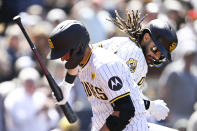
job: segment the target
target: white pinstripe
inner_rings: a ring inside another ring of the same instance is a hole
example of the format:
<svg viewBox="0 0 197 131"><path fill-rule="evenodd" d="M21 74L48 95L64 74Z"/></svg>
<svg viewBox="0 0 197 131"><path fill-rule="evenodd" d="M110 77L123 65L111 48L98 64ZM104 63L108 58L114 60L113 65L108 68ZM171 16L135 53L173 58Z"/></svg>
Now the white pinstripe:
<svg viewBox="0 0 197 131"><path fill-rule="evenodd" d="M144 103L141 97L139 89L134 81L132 81L132 76L127 66L124 61L123 61L117 56L112 53L101 48L98 48L94 49L89 61L84 68L80 68L79 71L79 77L82 82L87 82L95 87L99 88L105 93L108 98L108 100L103 100L99 99L93 95L90 97L88 97L88 99L91 104L93 115L92 120L93 130L97 131L102 127L105 122L106 118L113 112L113 110L109 102L113 99L119 96L128 92L131 92L130 96L134 104L135 109L136 111L135 116L128 125L125 131L133 131L132 128L137 131L147 131L148 128L146 120ZM124 87L119 90L115 91L111 90L108 86L108 80L113 76L117 76L122 79L123 86ZM91 80L91 72L95 73L95 77L94 80ZM137 126L141 123L144 127L140 126Z"/></svg>

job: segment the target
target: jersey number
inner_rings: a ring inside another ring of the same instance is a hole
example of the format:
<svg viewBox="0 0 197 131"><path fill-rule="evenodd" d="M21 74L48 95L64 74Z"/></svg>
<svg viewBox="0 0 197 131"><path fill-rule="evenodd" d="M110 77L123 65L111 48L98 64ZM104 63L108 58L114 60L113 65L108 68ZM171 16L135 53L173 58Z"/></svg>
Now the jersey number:
<svg viewBox="0 0 197 131"><path fill-rule="evenodd" d="M144 83L145 77L142 77L140 81L138 82L138 86L140 86Z"/></svg>
<svg viewBox="0 0 197 131"><path fill-rule="evenodd" d="M106 100L108 100L108 97L106 95L102 90L102 89L99 88L94 86L87 82L82 82L84 88L87 96L89 97L94 96L99 99Z"/></svg>

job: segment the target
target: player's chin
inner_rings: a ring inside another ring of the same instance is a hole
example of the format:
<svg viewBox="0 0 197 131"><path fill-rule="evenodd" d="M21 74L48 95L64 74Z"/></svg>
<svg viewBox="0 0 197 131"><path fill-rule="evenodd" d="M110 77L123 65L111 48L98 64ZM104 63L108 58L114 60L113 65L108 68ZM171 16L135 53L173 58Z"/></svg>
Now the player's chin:
<svg viewBox="0 0 197 131"><path fill-rule="evenodd" d="M151 59L146 59L147 64L149 67L153 67L154 65L153 60Z"/></svg>
<svg viewBox="0 0 197 131"><path fill-rule="evenodd" d="M151 64L153 64L153 59L150 57L146 57L146 61L148 65Z"/></svg>
<svg viewBox="0 0 197 131"><path fill-rule="evenodd" d="M147 64L149 67L153 67L155 65L151 62L147 62Z"/></svg>

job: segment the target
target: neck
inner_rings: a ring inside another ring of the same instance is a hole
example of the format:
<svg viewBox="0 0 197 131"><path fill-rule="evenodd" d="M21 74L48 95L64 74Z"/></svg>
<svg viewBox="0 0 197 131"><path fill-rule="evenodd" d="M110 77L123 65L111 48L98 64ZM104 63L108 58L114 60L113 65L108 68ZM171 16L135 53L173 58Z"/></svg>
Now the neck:
<svg viewBox="0 0 197 131"><path fill-rule="evenodd" d="M83 64L81 65L85 64L91 51L91 48L88 46L85 51L85 54L81 62L79 63L81 64Z"/></svg>
<svg viewBox="0 0 197 131"><path fill-rule="evenodd" d="M146 49L148 45L149 45L151 41L147 41L149 42L142 40L140 44L144 55L146 58L146 53L147 53Z"/></svg>

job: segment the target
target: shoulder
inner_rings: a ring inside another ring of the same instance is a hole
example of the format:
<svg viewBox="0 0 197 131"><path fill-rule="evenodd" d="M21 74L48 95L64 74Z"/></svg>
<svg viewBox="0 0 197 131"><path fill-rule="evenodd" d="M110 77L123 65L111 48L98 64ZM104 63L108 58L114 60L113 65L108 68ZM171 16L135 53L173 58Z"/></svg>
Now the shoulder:
<svg viewBox="0 0 197 131"><path fill-rule="evenodd" d="M127 46L125 45L133 46L137 45L128 37L113 37L109 39L110 43L113 44L120 44L122 46ZM104 42L103 43L104 45Z"/></svg>
<svg viewBox="0 0 197 131"><path fill-rule="evenodd" d="M98 47L94 49L92 53L92 56L95 62L98 61L103 61L103 63L108 63L113 61L117 61L121 59L120 58L111 52L103 48Z"/></svg>
<svg viewBox="0 0 197 131"><path fill-rule="evenodd" d="M100 42L94 44L97 45L102 46L105 45L109 45L110 44L111 45L117 43L123 43L131 41L129 38L130 37L112 37L112 38L105 40L104 40Z"/></svg>
<svg viewBox="0 0 197 131"><path fill-rule="evenodd" d="M126 64L121 58L109 51L99 47L95 49L92 58L92 65L90 65L94 68L92 68L99 77L103 80L108 80L113 76L118 76L123 79L124 78L127 76L127 72L128 73L130 74L129 68Z"/></svg>
<svg viewBox="0 0 197 131"><path fill-rule="evenodd" d="M119 41L117 40L124 41L130 41L129 37L112 37L111 40L112 40Z"/></svg>
<svg viewBox="0 0 197 131"><path fill-rule="evenodd" d="M127 48L128 50L133 49L135 49L132 51L140 51L141 52L142 51L140 47L133 41L128 37L114 37L112 38L111 38L114 44L118 44L119 46L119 48Z"/></svg>
<svg viewBox="0 0 197 131"><path fill-rule="evenodd" d="M114 47L116 46L117 55L123 59L126 60L130 58L137 59L135 60L145 61L143 52L141 48L142 47L140 47L133 41L128 37L117 37L112 38L114 39ZM119 41L117 40L120 38L120 41L118 42L115 41Z"/></svg>
<svg viewBox="0 0 197 131"><path fill-rule="evenodd" d="M134 42L128 37L113 37L107 40L103 41L102 41L96 44L100 45L99 46L108 50L115 50L119 49L120 51L120 49L125 51L126 50L138 52L139 50L141 53L141 48Z"/></svg>
<svg viewBox="0 0 197 131"><path fill-rule="evenodd" d="M94 66L96 66L98 68L102 66L103 65L113 66L113 65L118 63L121 64L125 64L122 59L121 59L116 55L109 51L105 49L98 47L99 48L95 48L92 54L93 61L92 61Z"/></svg>

